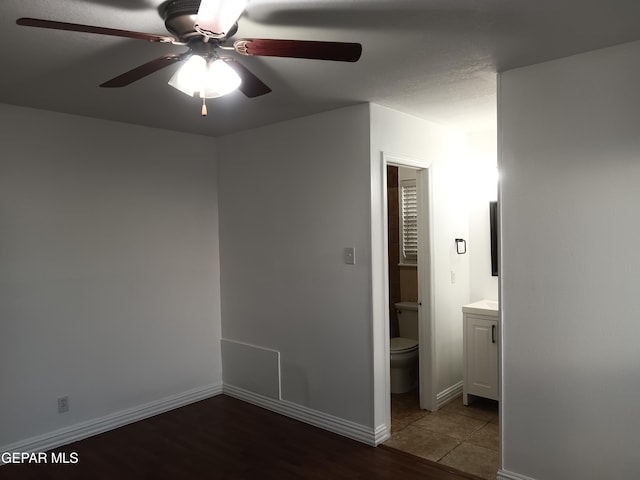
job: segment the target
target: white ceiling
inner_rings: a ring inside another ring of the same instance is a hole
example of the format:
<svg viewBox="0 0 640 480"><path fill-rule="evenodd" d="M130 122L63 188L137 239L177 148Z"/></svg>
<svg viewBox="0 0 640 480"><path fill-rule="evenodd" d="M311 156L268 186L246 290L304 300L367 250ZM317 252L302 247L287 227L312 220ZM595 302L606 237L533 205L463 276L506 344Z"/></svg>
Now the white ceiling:
<svg viewBox="0 0 640 480"><path fill-rule="evenodd" d="M201 118L199 100L189 98L166 84L176 66L168 67L124 88L104 89L97 85L165 53L181 53L185 47L114 37L16 26L17 17L32 17L162 34L167 33L157 10L162 0L0 0L0 38L3 48L0 81L0 102L212 136L219 135L361 102L373 102L424 118L475 130L495 127L496 72L629 41L640 39L640 0L252 0L239 23L237 38L271 38L360 42L364 53L357 63L263 57L239 57L240 61L274 90L270 94L251 99L238 92L208 101L209 117Z"/></svg>

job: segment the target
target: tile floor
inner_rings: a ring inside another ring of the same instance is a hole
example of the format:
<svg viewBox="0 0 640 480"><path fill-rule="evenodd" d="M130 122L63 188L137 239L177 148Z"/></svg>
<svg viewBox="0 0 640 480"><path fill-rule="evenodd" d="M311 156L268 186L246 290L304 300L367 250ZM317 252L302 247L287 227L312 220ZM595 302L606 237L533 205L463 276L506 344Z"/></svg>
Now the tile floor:
<svg viewBox="0 0 640 480"><path fill-rule="evenodd" d="M467 407L463 405L461 396L434 413L419 409L418 391L415 390L406 394L392 395L392 435L385 445L440 463L450 466L485 479L495 480L499 464L498 402L479 398Z"/></svg>

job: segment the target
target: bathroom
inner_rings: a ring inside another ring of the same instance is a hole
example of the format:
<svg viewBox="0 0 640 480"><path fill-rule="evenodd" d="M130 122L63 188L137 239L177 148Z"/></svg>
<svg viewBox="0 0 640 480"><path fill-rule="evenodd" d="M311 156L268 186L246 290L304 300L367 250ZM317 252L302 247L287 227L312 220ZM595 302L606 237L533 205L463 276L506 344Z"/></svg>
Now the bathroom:
<svg viewBox="0 0 640 480"><path fill-rule="evenodd" d="M420 402L418 386L404 394L392 394L391 439L384 444L485 478L494 478L499 459L498 416L498 401L479 398L468 407L462 404L462 380L451 391L451 398L438 399L435 413L419 408L428 404L424 399ZM483 299L498 300L498 282L491 269L491 247L489 213L491 202L497 199L494 141L488 135L470 135L469 177L474 179L468 191L469 226L465 234L466 260L469 272L468 279L459 274L458 282L469 281L468 303ZM404 255L402 224L403 218L403 185L411 186L416 177L414 169L388 165L387 178L388 220L389 328L390 338L400 336L399 317L411 315L419 299L418 270L415 260ZM452 237L451 284L455 281L456 263L465 253L455 257L464 248L457 249ZM453 328L462 332L462 307L465 302L451 306L459 320ZM390 347L393 359L394 346L392 341ZM391 388L394 392L394 379L392 374Z"/></svg>

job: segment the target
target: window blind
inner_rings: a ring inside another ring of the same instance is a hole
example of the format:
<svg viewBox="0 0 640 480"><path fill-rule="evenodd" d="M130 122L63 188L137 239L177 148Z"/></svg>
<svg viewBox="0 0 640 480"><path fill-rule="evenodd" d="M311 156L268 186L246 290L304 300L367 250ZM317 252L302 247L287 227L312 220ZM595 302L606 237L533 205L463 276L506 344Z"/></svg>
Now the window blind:
<svg viewBox="0 0 640 480"><path fill-rule="evenodd" d="M402 181L400 190L401 194L401 251L402 261L408 263L417 263L418 241L417 195L416 180L406 180Z"/></svg>

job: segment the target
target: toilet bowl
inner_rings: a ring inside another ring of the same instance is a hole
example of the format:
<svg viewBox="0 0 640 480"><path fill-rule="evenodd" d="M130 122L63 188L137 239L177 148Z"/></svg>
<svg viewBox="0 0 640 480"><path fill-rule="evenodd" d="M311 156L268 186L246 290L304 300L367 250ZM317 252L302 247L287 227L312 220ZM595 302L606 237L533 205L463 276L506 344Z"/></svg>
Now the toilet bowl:
<svg viewBox="0 0 640 480"><path fill-rule="evenodd" d="M418 331L418 307L416 302L400 302L395 304L398 318L400 337L395 337L390 339L390 367L391 393L395 394L408 392L414 389L418 384L418 363L419 354Z"/></svg>
<svg viewBox="0 0 640 480"><path fill-rule="evenodd" d="M390 365L391 393L395 394L408 392L412 390L417 386L418 374L418 358L419 354L417 341L400 337L395 337L390 340Z"/></svg>

